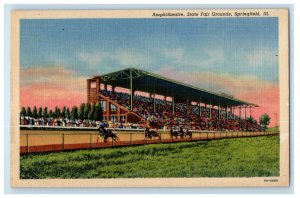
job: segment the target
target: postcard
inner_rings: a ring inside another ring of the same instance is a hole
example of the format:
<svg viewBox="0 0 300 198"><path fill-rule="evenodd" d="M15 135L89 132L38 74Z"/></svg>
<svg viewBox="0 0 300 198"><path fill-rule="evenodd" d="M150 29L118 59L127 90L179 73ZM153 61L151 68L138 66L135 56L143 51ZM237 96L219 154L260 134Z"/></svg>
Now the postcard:
<svg viewBox="0 0 300 198"><path fill-rule="evenodd" d="M177 10L16 10L11 12L11 171L11 187L270 187L289 186L289 24L288 9L247 9Z"/></svg>

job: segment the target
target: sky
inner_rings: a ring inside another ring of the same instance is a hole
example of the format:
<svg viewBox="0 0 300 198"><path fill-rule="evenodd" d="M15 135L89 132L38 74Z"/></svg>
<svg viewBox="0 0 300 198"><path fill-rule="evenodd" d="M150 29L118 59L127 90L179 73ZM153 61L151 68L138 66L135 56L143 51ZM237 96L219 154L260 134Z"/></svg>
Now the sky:
<svg viewBox="0 0 300 198"><path fill-rule="evenodd" d="M278 57L278 18L257 18L223 18L147 19L31 19L21 20L20 45L20 87L21 91L20 106L40 106L44 107L67 106L71 107L87 101L86 90L86 79L98 75L130 67L134 67L142 69L187 83L215 92L223 92L245 101L261 106L252 110L253 117L258 119L261 114L266 113L271 116L271 126L275 125L276 115L279 121L279 80Z"/></svg>

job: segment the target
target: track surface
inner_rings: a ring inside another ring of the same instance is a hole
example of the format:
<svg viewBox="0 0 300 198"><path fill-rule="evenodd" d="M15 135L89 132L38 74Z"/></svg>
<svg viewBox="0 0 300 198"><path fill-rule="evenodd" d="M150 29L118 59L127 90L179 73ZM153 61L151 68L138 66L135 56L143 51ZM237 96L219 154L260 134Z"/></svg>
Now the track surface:
<svg viewBox="0 0 300 198"><path fill-rule="evenodd" d="M178 137L177 140L175 137L171 138L169 132L160 132L161 136L161 139L144 139L144 132L132 132L128 131L122 132L117 132L117 136L119 137L119 141L113 141L109 138L107 142L103 142L103 138L98 139L97 143L97 132L67 131L49 131L41 130L37 131L25 130L21 130L20 139L20 154L43 152L57 151L68 150L97 148L114 147L136 145L179 142L197 141L206 140L211 140L229 138L255 137L259 136L274 135L278 135L280 132L203 132L205 131L197 132L193 132L192 137L188 137L182 138Z"/></svg>

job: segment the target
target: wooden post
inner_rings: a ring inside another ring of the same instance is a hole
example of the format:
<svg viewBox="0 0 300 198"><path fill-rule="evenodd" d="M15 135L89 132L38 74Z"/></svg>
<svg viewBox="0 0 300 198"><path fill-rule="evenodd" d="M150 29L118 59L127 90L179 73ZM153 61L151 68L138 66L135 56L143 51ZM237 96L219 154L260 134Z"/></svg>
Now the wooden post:
<svg viewBox="0 0 300 198"><path fill-rule="evenodd" d="M26 141L27 149L27 153L29 153L29 134L26 134Z"/></svg>
<svg viewBox="0 0 300 198"><path fill-rule="evenodd" d="M90 148L92 148L92 133L90 133Z"/></svg>
<svg viewBox="0 0 300 198"><path fill-rule="evenodd" d="M64 150L64 132L62 135L62 150Z"/></svg>
<svg viewBox="0 0 300 198"><path fill-rule="evenodd" d="M130 131L130 145L132 145L132 133Z"/></svg>

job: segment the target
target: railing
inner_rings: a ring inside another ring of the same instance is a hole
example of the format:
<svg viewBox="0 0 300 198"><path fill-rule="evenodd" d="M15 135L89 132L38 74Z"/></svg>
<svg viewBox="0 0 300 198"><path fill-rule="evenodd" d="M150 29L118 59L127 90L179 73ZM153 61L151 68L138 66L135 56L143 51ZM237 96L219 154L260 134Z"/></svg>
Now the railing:
<svg viewBox="0 0 300 198"><path fill-rule="evenodd" d="M272 135L278 135L280 132L222 132L200 131L197 132L193 131L191 136L187 136L182 138L178 136L177 139L174 135L172 138L169 132L158 131L160 138L145 139L145 133L137 130L133 131L132 130L122 131L117 131L118 141L113 141L110 137L105 143L102 137L98 138L98 133L95 131L60 131L54 132L49 130L45 131L41 131L21 130L20 139L20 153L22 154L38 152L57 151L79 149L84 149L99 148L119 146L141 145L146 144L163 143L182 142L193 141L210 140L230 138L252 137Z"/></svg>

